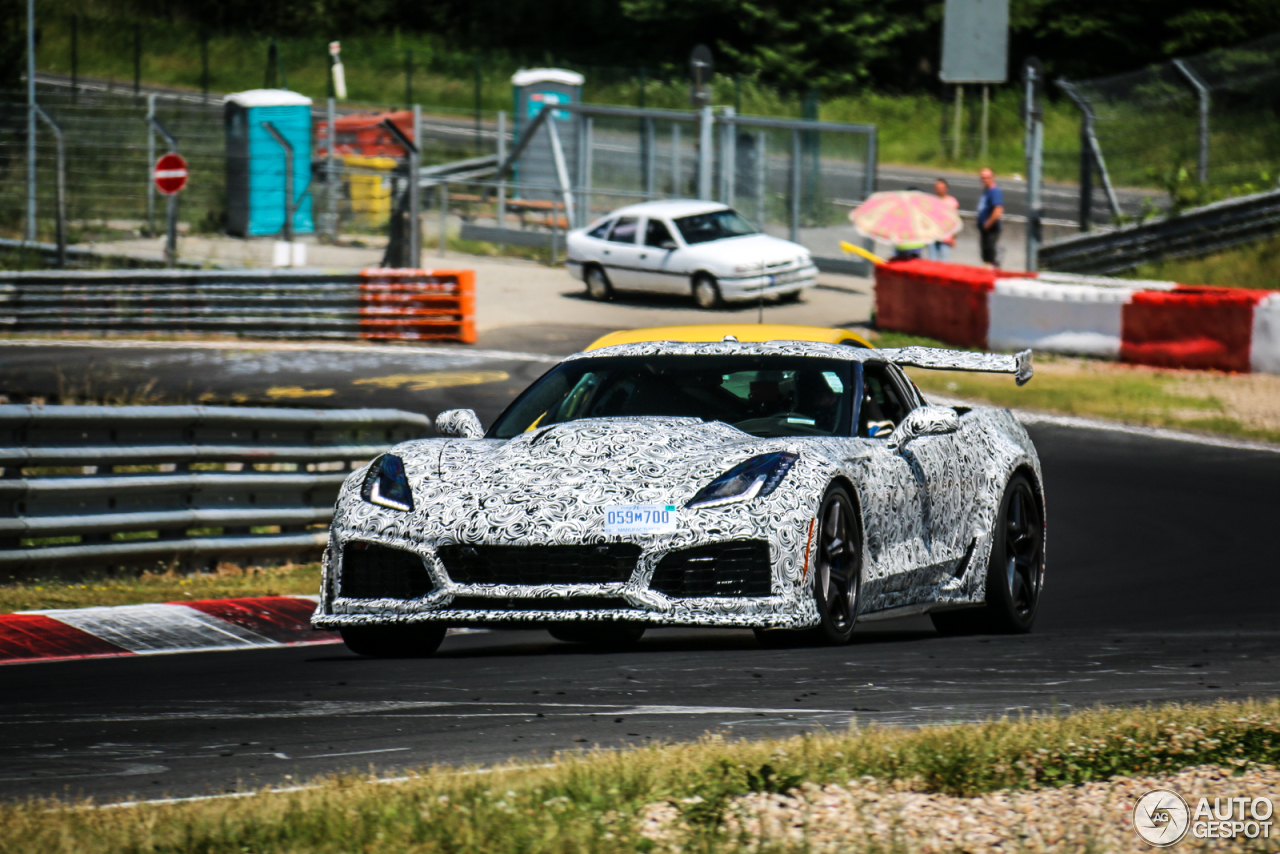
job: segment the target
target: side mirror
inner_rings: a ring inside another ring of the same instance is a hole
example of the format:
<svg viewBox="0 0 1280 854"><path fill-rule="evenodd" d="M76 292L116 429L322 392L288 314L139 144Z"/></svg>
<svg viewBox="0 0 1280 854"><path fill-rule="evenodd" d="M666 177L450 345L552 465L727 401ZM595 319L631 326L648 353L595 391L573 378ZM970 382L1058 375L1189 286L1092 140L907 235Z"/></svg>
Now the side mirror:
<svg viewBox="0 0 1280 854"><path fill-rule="evenodd" d="M887 445L890 450L898 450L914 439L923 436L951 434L959 429L959 415L951 407L927 405L915 409L906 415L890 436Z"/></svg>
<svg viewBox="0 0 1280 854"><path fill-rule="evenodd" d="M659 243L659 248L668 251L672 251L679 248L677 243L672 240L666 240Z"/></svg>
<svg viewBox="0 0 1280 854"><path fill-rule="evenodd" d="M470 409L455 409L440 413L435 420L436 431L442 436L454 438L469 439L476 439L483 438L485 431L476 413Z"/></svg>

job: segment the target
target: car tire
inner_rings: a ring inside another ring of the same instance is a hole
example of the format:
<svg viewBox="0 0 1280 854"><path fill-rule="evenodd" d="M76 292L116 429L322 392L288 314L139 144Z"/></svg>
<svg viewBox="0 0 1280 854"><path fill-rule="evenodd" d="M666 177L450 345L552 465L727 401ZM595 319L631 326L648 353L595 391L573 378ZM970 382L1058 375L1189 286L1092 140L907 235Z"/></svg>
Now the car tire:
<svg viewBox="0 0 1280 854"><path fill-rule="evenodd" d="M1017 634L1029 632L1034 624L1044 579L1044 518L1034 485L1025 474L1019 472L1010 477L1001 500L992 536L992 544L985 585L985 605L979 608L934 613L930 615L935 628L943 635L987 633Z"/></svg>
<svg viewBox="0 0 1280 854"><path fill-rule="evenodd" d="M565 623L550 627L549 631L553 638L568 643L586 644L607 648L625 648L638 642L647 630L645 625L634 623Z"/></svg>
<svg viewBox="0 0 1280 854"><path fill-rule="evenodd" d="M340 628L340 634L345 644L353 652L362 656L380 658L398 658L429 657L438 649L447 632L447 626L440 624L419 624L394 626L358 626Z"/></svg>
<svg viewBox="0 0 1280 854"><path fill-rule="evenodd" d="M714 277L705 273L700 273L692 279L692 293L696 305L703 310L714 310L723 306L723 299L717 283Z"/></svg>
<svg viewBox="0 0 1280 854"><path fill-rule="evenodd" d="M840 484L832 484L827 490L820 505L807 570L813 577L812 592L821 622L814 628L802 631L770 630L758 629L754 632L760 644L767 648L784 648L801 645L843 645L851 641L861 604L862 557L860 519L849 492Z"/></svg>
<svg viewBox="0 0 1280 854"><path fill-rule="evenodd" d="M612 285L607 275L600 266L592 264L586 267L584 271L584 278L587 294L591 299L598 301L606 301L611 300L614 294Z"/></svg>

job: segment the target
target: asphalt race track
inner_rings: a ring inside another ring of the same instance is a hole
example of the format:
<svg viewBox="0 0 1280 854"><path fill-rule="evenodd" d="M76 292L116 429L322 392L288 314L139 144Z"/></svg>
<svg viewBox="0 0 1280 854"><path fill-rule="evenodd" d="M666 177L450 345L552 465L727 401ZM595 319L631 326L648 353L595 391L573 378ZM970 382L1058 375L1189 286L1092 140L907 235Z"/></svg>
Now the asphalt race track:
<svg viewBox="0 0 1280 854"><path fill-rule="evenodd" d="M264 651L123 658L0 667L0 798L86 794L101 798L187 796L298 782L320 773L351 769L390 772L435 763L540 762L554 751L683 740L714 731L752 738L870 722L913 724L978 719L999 714L1117 704L1280 695L1280 585L1275 536L1280 510L1280 453L1172 440L1126 432L1034 423L1030 428L1042 456L1049 504L1048 576L1039 623L1030 636L940 639L923 618L865 625L849 647L762 651L748 631L654 630L631 652L593 652L530 630L452 634L432 660L365 660L338 644ZM213 389L262 390L281 385L334 390L318 400L327 406L390 405L428 410L477 405L487 422L510 389L544 370L548 362L522 357L446 365L435 354L396 354L391 361L343 367L333 361L295 362L266 379L244 359L231 377L205 363L199 381ZM186 350L58 348L13 347L0 352L0 381L10 388L16 360L56 357L66 383L80 364L104 373L146 356L160 385L173 381ZM425 388L354 386L352 376L505 371L510 381Z"/></svg>

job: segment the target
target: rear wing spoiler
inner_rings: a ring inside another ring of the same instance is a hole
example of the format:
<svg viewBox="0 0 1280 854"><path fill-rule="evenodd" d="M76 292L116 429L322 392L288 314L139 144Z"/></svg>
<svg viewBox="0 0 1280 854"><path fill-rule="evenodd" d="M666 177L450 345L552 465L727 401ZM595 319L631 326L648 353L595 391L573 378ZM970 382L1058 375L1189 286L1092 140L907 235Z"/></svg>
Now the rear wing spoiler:
<svg viewBox="0 0 1280 854"><path fill-rule="evenodd" d="M877 354L900 366L930 369L1014 374L1017 386L1025 385L1033 376L1032 351L1028 349L1013 355L998 354L912 346L904 348L877 350Z"/></svg>

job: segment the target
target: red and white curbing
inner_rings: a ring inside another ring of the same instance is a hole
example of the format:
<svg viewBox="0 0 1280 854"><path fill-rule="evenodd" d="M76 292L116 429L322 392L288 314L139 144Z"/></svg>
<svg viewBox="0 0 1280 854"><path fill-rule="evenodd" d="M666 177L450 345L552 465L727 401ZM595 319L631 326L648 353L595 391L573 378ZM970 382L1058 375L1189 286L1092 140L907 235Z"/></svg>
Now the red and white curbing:
<svg viewBox="0 0 1280 854"><path fill-rule="evenodd" d="M932 337L957 345L1004 350L1031 349L1103 357L1152 366L1280 373L1280 292L1181 285L1173 282L1141 281L1057 273L1009 273L951 264L917 260L879 265L876 270L877 324L884 328Z"/></svg>
<svg viewBox="0 0 1280 854"><path fill-rule="evenodd" d="M262 597L24 612L0 616L0 664L113 656L140 655L203 651L222 651L335 642L341 640L336 633L314 631L309 622L318 598L303 596L269 596Z"/></svg>

